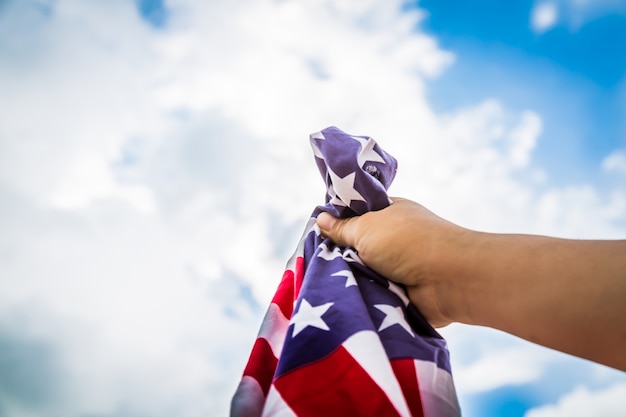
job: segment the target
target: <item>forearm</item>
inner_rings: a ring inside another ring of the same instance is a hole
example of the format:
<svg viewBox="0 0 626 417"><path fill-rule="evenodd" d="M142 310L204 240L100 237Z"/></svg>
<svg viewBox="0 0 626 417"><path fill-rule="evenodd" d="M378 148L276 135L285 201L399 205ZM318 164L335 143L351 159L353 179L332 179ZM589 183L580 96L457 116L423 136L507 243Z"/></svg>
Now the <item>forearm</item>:
<svg viewBox="0 0 626 417"><path fill-rule="evenodd" d="M441 295L451 320L495 328L552 348L626 370L626 315L623 308L626 303L626 241L579 241L527 235L504 235L469 232L455 259L441 260L441 267L435 272L441 274Z"/></svg>
<svg viewBox="0 0 626 417"><path fill-rule="evenodd" d="M394 198L394 204L382 210L343 220L321 215L317 221L323 233L340 245L355 247L366 264L390 280L404 284L410 298L427 320L435 327L445 326L453 321L496 328L533 342L621 369L626 371L626 241L591 241L558 239L540 236L481 233L462 228L439 217L422 206L409 200Z"/></svg>

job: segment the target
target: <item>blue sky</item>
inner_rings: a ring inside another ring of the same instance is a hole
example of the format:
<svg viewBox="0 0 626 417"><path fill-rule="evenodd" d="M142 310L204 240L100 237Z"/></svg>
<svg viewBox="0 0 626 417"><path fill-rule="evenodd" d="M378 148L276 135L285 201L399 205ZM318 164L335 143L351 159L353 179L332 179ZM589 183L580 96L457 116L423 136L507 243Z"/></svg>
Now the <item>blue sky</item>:
<svg viewBox="0 0 626 417"><path fill-rule="evenodd" d="M574 182L590 182L602 187L607 179L600 166L607 155L626 146L626 4L616 4L606 10L592 11L576 25L569 20L576 11L573 3L526 1L522 2L480 1L471 2L425 0L417 3L427 13L422 25L426 32L436 37L442 47L453 52L456 57L455 64L429 85L428 97L435 108L446 113L492 96L512 109L532 109L541 115L544 126L541 139L535 149L533 161L549 175L551 184L570 184ZM474 397L467 402L473 416L522 416L531 408L549 402L552 397L563 395L568 387L564 376L572 373L571 380L584 381L590 371L584 372L582 363L579 369L570 365L552 370L561 377L545 375L542 382L502 388ZM542 4L554 4L559 15L546 31L538 31L532 27L533 9Z"/></svg>
<svg viewBox="0 0 626 417"><path fill-rule="evenodd" d="M532 109L544 116L544 135L535 152L536 162L549 173L554 181L597 180L599 166L607 154L626 145L626 56L626 4L602 2L595 6L582 3L576 9L575 2L525 1L508 2L482 0L471 2L426 0L404 5L408 9L416 7L427 13L420 27L435 37L443 48L455 52L456 64L428 84L429 99L435 109L446 112L493 96L514 110ZM168 9L162 0L137 0L138 11L147 22L156 28L161 28L167 23ZM544 31L532 30L533 9L542 4L555 4L558 15L552 27Z"/></svg>
<svg viewBox="0 0 626 417"><path fill-rule="evenodd" d="M0 0L0 231L0 359L0 416L46 415L81 416L178 416L225 415L265 309L313 207L321 202L324 189L308 145L308 135L333 124L350 133L372 136L400 162L391 193L419 201L437 213L464 226L492 232L526 232L576 238L625 238L626 226L626 7L619 1L468 2L427 0L409 4L401 0L354 2L350 0L134 1ZM456 385L465 416L569 417L622 415L626 405L626 379L624 373L554 352L489 329L454 325L442 330L450 346Z"/></svg>
<svg viewBox="0 0 626 417"><path fill-rule="evenodd" d="M430 96L436 108L445 111L489 97L496 97L509 107L519 109L532 108L544 117L545 130L535 152L536 160L557 181L596 180L601 161L610 152L626 144L626 123L623 116L626 112L625 88L626 84L626 5L617 3L610 8L603 9L602 2L596 6L599 10L576 10L575 2L549 2L527 1L509 2L489 1L467 2L426 0L418 3L428 14L423 24L426 31L435 35L444 48L454 51L458 59L453 66L431 85ZM533 8L543 3L556 3L559 15L552 28L543 32L532 30L531 21ZM576 12L589 14L576 27L570 20ZM587 8L594 9L591 1Z"/></svg>

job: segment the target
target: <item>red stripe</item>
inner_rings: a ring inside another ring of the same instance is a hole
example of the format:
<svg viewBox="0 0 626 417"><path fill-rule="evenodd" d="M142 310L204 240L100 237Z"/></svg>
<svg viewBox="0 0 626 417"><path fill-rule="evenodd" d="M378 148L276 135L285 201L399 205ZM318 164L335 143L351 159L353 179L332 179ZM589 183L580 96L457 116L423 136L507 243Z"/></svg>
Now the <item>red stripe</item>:
<svg viewBox="0 0 626 417"><path fill-rule="evenodd" d="M290 319L293 313L294 295L294 272L290 270L286 270L283 275L281 282L272 300L280 309L286 318Z"/></svg>
<svg viewBox="0 0 626 417"><path fill-rule="evenodd" d="M370 377L367 373L341 345L336 351L319 361L283 375L274 381L274 385L290 408L299 416L305 417L314 416L358 416L362 415L379 416L397 416L398 413L383 391Z"/></svg>
<svg viewBox="0 0 626 417"><path fill-rule="evenodd" d="M275 357L269 344L264 338L257 338L253 347L250 357L243 374L255 378L259 383L265 396L267 396L278 362L277 358Z"/></svg>
<svg viewBox="0 0 626 417"><path fill-rule="evenodd" d="M391 361L392 368L401 387L404 396L413 417L423 417L424 415L415 366L414 359L397 359Z"/></svg>
<svg viewBox="0 0 626 417"><path fill-rule="evenodd" d="M302 285L304 277L304 271L305 267L304 262L304 258L299 256L296 260L295 273L295 289L294 300L296 300L299 295Z"/></svg>

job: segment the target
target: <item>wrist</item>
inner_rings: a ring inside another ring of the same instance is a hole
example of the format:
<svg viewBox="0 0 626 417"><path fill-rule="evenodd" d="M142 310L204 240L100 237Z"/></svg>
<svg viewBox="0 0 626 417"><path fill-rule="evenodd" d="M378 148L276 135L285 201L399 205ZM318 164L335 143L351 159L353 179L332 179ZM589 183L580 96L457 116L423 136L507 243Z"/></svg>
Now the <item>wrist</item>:
<svg viewBox="0 0 626 417"><path fill-rule="evenodd" d="M468 324L479 324L477 303L480 304L481 285L483 260L485 251L489 246L490 234L457 227L450 236L440 242L440 249L435 251L432 274L432 281L434 285L434 293L442 316L449 322L458 322Z"/></svg>

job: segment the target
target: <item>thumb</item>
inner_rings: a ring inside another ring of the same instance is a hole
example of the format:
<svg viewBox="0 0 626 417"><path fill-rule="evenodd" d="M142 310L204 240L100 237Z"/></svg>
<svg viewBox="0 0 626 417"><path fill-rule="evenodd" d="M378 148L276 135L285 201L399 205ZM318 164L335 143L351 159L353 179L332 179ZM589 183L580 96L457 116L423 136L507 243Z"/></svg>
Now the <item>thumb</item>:
<svg viewBox="0 0 626 417"><path fill-rule="evenodd" d="M325 212L323 212L318 215L316 222L323 235L331 239L339 246L350 246L355 247L356 241L356 226L355 221L359 219L356 217L345 219L338 219Z"/></svg>

